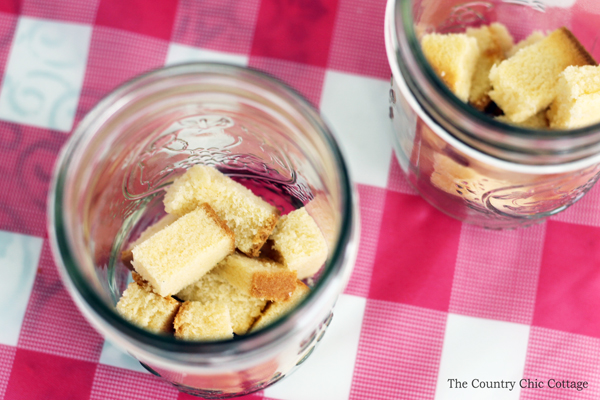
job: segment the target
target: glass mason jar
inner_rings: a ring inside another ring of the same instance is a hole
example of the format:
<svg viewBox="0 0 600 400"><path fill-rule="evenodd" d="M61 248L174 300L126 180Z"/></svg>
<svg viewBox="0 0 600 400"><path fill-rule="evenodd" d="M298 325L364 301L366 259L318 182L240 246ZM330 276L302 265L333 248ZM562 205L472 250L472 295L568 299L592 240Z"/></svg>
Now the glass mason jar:
<svg viewBox="0 0 600 400"><path fill-rule="evenodd" d="M388 0L385 22L385 45L392 72L389 113L394 129L394 146L399 163L413 186L427 201L443 212L462 221L493 229L513 228L530 225L567 208L581 198L598 179L600 170L600 124L573 130L536 130L504 124L466 104L453 95L429 65L421 51L420 39L423 34L431 32L448 33L463 32L467 27L498 22L505 24L518 42L534 30L548 31L564 26L572 30L590 52L595 48L597 57L599 48L593 46L598 37L597 25L600 17L589 14L584 7L573 1L561 2L572 4L567 7L550 7L542 0L439 1L417 0ZM600 16L600 3L596 7Z"/></svg>
<svg viewBox="0 0 600 400"><path fill-rule="evenodd" d="M336 142L318 114L304 99L276 80L258 72L228 65L195 63L160 69L130 81L107 96L82 120L62 152L56 167L48 204L49 230L53 254L67 289L86 318L104 337L139 360L146 369L188 393L208 398L225 398L249 393L265 388L288 374L309 356L329 325L335 301L347 283L355 260L359 230L355 197L346 166ZM284 213L304 205L320 227L329 245L329 255L325 265L309 284L311 293L295 310L263 330L224 341L198 342L177 340L171 336L153 334L130 323L116 312L115 306L131 276L121 259L121 252L145 228L165 214L162 202L165 187L195 163L214 166L274 204Z"/></svg>

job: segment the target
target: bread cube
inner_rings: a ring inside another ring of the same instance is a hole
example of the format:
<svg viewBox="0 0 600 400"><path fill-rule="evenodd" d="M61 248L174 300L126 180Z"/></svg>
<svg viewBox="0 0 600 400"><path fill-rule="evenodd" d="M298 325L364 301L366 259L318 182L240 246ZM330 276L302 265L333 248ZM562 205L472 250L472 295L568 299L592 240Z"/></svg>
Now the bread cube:
<svg viewBox="0 0 600 400"><path fill-rule="evenodd" d="M556 88L560 73L570 65L596 65L596 63L570 31L563 27L556 30L542 40L522 49L512 57L493 67L489 75L493 88L489 95L492 100L501 108L509 119L514 122L522 122L548 107L557 95Z"/></svg>
<svg viewBox="0 0 600 400"><path fill-rule="evenodd" d="M480 56L478 57L474 72L469 97L469 103L479 110L483 111L491 101L487 93L491 90L491 83L489 79L489 73L493 65L497 64L505 59L505 52L509 50L513 45L513 41L512 37L504 25L497 23L493 23L488 26L482 26L478 28L467 28L466 32L467 36L476 38L480 52Z"/></svg>
<svg viewBox="0 0 600 400"><path fill-rule="evenodd" d="M173 322L181 303L170 297L163 297L150 291L149 288L140 286L135 282L131 282L123 293L122 296L116 306L117 311L127 320L140 327L156 333L170 333L173 329Z"/></svg>
<svg viewBox="0 0 600 400"><path fill-rule="evenodd" d="M181 306L174 320L175 336L177 338L187 340L199 340L206 341L232 339L233 333L229 311L227 305L216 303L203 303L191 301L186 301Z"/></svg>
<svg viewBox="0 0 600 400"><path fill-rule="evenodd" d="M275 260L281 263L289 269L297 272L298 279L304 279L312 276L322 267L326 260L328 255L328 251L327 244L319 228L313 218L309 215L304 207L302 207L280 218L278 223L270 238L272 242L272 249L276 255Z"/></svg>
<svg viewBox="0 0 600 400"><path fill-rule="evenodd" d="M506 115L496 117L495 119L502 122L513 125L523 127L534 129L549 129L549 123L548 119L546 115L546 110L542 110L533 116L521 122L512 122Z"/></svg>
<svg viewBox="0 0 600 400"><path fill-rule="evenodd" d="M288 299L281 301L270 302L262 313L260 317L256 320L251 329L250 332L254 332L267 326L291 311L310 293L310 289L302 281L298 281L297 284L296 289Z"/></svg>
<svg viewBox="0 0 600 400"><path fill-rule="evenodd" d="M215 273L226 279L232 285L245 294L252 297L269 300L283 300L289 297L296 287L297 273L287 268L280 264L264 258L251 258L241 254L236 253L229 256L221 262L215 270Z"/></svg>
<svg viewBox="0 0 600 400"><path fill-rule="evenodd" d="M130 264L133 259L132 249L137 245L148 239L153 235L159 231L166 227L176 220L178 217L170 214L166 214L158 221L154 224L146 228L135 241L131 242L127 247L125 251L122 252L122 261L127 264Z"/></svg>
<svg viewBox="0 0 600 400"><path fill-rule="evenodd" d="M421 43L423 53L433 69L448 87L458 98L464 102L468 101L474 72L480 52L476 39L465 34L443 34L431 33L423 36Z"/></svg>
<svg viewBox="0 0 600 400"><path fill-rule="evenodd" d="M515 54L520 50L531 45L540 41L546 37L546 35L540 31L534 31L526 38L522 40L507 51L506 56L507 58L511 57Z"/></svg>
<svg viewBox="0 0 600 400"><path fill-rule="evenodd" d="M565 69L560 75L557 87L557 95L548 112L548 117L550 121L550 127L557 129L569 129L578 128L594 124L600 122L600 67L596 66L586 66L574 67L572 66Z"/></svg>
<svg viewBox="0 0 600 400"><path fill-rule="evenodd" d="M235 233L236 246L239 250L252 257L258 256L262 246L269 236L279 218L279 212L276 207L269 204L245 187L226 176L216 169L208 166L195 165L179 178L167 189L164 200L165 209L168 213L181 216L193 210L201 203L209 203L218 215L229 227Z"/></svg>
<svg viewBox="0 0 600 400"><path fill-rule="evenodd" d="M267 304L266 300L255 298L245 294L230 284L227 280L216 273L216 269L213 269L199 280L193 284L186 287L176 295L180 299L186 301L195 301L203 304L212 303L217 303L227 305L230 315L233 332L239 335L245 334L250 328L255 320Z"/></svg>
<svg viewBox="0 0 600 400"><path fill-rule="evenodd" d="M225 223L219 218L208 204L204 203L155 234L148 239L133 248L133 268L153 287L154 291L163 296L172 295L199 279L219 262L235 250L235 241L234 236Z"/></svg>

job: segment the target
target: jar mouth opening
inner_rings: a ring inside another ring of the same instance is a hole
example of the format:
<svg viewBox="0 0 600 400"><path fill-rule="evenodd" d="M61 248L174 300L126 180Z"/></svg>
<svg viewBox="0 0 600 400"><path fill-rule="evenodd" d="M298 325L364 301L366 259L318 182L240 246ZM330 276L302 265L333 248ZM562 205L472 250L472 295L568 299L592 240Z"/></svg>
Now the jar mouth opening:
<svg viewBox="0 0 600 400"><path fill-rule="evenodd" d="M574 154L587 147L600 144L600 123L580 128L565 130L554 129L542 130L507 124L501 122L460 100L437 75L427 60L422 50L413 19L413 0L389 0L392 4L390 25L394 44L395 60L389 60L397 63L403 78L418 102L423 106L423 110L436 122L444 121L446 130L453 134L456 130L460 139L468 138L473 144L481 142L509 151L538 154ZM591 154L580 156L574 155L574 159L584 158ZM511 6L528 7L525 5L511 4Z"/></svg>
<svg viewBox="0 0 600 400"><path fill-rule="evenodd" d="M186 356L186 360L193 362L202 361L203 357L220 356L238 356L281 342L294 328L299 315L322 296L328 286L339 284L342 279L340 275L344 262L348 257L347 250L351 245L353 228L356 224L354 212L354 195L347 167L336 140L314 107L301 95L281 81L260 71L226 64L212 63L187 63L157 69L132 79L111 92L94 106L81 121L61 151L55 167L48 197L48 229L51 247L56 263L63 279L90 310L96 319L107 323L101 327L124 335L139 347L143 346L163 358L174 353ZM294 310L260 331L221 341L207 342L185 341L149 332L129 322L116 312L87 280L74 253L78 245L70 231L69 218L63 210L66 197L65 192L75 153L86 146L98 131L104 117L118 113L126 102L125 98L134 98L137 91L148 83L177 77L187 74L217 74L235 79L249 79L252 83L266 88L275 96L299 113L319 135L332 157L332 161L337 171L340 197L340 220L339 235L322 272L309 294Z"/></svg>

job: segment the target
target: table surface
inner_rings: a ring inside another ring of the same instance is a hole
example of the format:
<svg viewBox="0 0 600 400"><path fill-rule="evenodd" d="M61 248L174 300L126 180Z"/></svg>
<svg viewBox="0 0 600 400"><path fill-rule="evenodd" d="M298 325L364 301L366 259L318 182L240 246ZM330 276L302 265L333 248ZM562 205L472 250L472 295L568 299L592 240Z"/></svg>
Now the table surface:
<svg viewBox="0 0 600 400"><path fill-rule="evenodd" d="M0 1L0 187L0 399L190 399L146 372L133 359L104 341L81 316L61 283L49 249L45 220L47 188L57 153L83 115L104 95L127 79L150 69L190 60L224 61L263 70L290 84L318 107L333 129L347 158L359 194L362 230L358 259L351 279L335 310L333 321L320 346L302 368L274 386L247 398L288 400L353 399L600 399L600 320L596 308L600 302L600 185L570 209L532 228L508 231L487 231L452 220L425 203L408 185L391 150L391 128L388 116L389 70L383 44L384 0L318 0L303 2L272 0L141 1L135 0ZM548 387L562 380L589 382L584 389ZM569 24L575 16L566 10L551 14L555 24ZM577 6L599 14L595 0L578 0ZM574 23L586 42L585 29L596 33L596 24ZM551 0L553 4L573 4L576 0ZM520 389L520 379L531 387Z"/></svg>

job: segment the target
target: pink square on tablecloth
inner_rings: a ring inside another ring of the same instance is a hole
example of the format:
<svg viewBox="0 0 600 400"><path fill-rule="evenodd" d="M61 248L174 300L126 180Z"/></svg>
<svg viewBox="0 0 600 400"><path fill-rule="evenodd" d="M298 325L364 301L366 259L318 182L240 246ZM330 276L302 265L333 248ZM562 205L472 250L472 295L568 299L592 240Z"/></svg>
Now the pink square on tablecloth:
<svg viewBox="0 0 600 400"><path fill-rule="evenodd" d="M98 362L104 341L89 324L84 318L76 307L63 285L53 261L48 243L46 240L43 246L38 270L21 329L18 345L19 349L27 349L87 361Z"/></svg>
<svg viewBox="0 0 600 400"><path fill-rule="evenodd" d="M14 358L16 353L16 347L0 344L0 399L3 399L5 394L6 390L12 370Z"/></svg>
<svg viewBox="0 0 600 400"><path fill-rule="evenodd" d="M273 0L262 0L254 34L251 55L275 58L322 67L326 67L327 63L338 4L338 0L327 0L304 2Z"/></svg>
<svg viewBox="0 0 600 400"><path fill-rule="evenodd" d="M530 324L533 317L538 279L544 242L545 225L538 225L524 229L500 231L492 231L465 224L462 228L450 302L449 312L470 316L526 324Z"/></svg>
<svg viewBox="0 0 600 400"><path fill-rule="evenodd" d="M389 79L391 73L386 54L384 40L384 20L386 1L358 0L346 0L340 2L338 9L332 40L328 67L335 70L385 79Z"/></svg>
<svg viewBox="0 0 600 400"><path fill-rule="evenodd" d="M366 306L349 400L377 399L386 400L393 399L430 400L434 398L437 377L443 343L447 314L445 313L413 306L369 299Z"/></svg>
<svg viewBox="0 0 600 400"><path fill-rule="evenodd" d="M93 29L88 58L87 67L75 120L79 122L83 116L103 97L118 86L138 75L151 69L163 67L168 49L168 42L138 34L101 26L97 26Z"/></svg>
<svg viewBox="0 0 600 400"><path fill-rule="evenodd" d="M102 364L98 364L95 375L93 379L93 384L89 398L91 400L144 400L148 399L175 400L178 398L178 392L176 388L152 375L119 368Z"/></svg>
<svg viewBox="0 0 600 400"><path fill-rule="evenodd" d="M417 196L388 191L372 277L369 298L397 302L444 311L448 310L451 289L462 223L443 214Z"/></svg>
<svg viewBox="0 0 600 400"><path fill-rule="evenodd" d="M40 399L49 400L88 399L97 364L85 361L18 348L16 352L12 371L4 400Z"/></svg>
<svg viewBox="0 0 600 400"><path fill-rule="evenodd" d="M178 2L171 0L154 0L150 1L140 0L100 0L97 13L95 24L120 29L144 35L166 40L170 40Z"/></svg>
<svg viewBox="0 0 600 400"><path fill-rule="evenodd" d="M0 229L40 237L46 236L46 202L49 183L58 152L67 138L62 132L51 131L46 129L27 126L8 122L0 121L0 188Z"/></svg>
<svg viewBox="0 0 600 400"><path fill-rule="evenodd" d="M544 388L527 388L521 389L520 400L547 400L551 399L578 400L597 400L600 396L600 339L544 328L532 327L530 333L527 355L523 377L525 379L543 381ZM583 390L547 388L548 379L563 380L588 381L588 388Z"/></svg>
<svg viewBox="0 0 600 400"><path fill-rule="evenodd" d="M368 297L371 279L381 225L387 190L372 186L359 184L357 186L360 211L360 222L361 226L359 246L356 263L348 285L345 290L345 294L356 295L354 296Z"/></svg>
<svg viewBox="0 0 600 400"><path fill-rule="evenodd" d="M18 16L10 13L0 12L0 37L5 39L0 41L0 78L3 83L4 74L7 62L10 52L18 20ZM4 5L0 7L0 11L5 11L1 8L10 2L0 2Z"/></svg>
<svg viewBox="0 0 600 400"><path fill-rule="evenodd" d="M548 221L546 228L546 235L538 286L533 325L591 336L600 337L600 318L598 318L597 307L600 302L600 228L553 221Z"/></svg>
<svg viewBox="0 0 600 400"><path fill-rule="evenodd" d="M395 154L392 154L392 161L391 161L389 174L387 186L388 189L398 192L408 194L418 195L418 193L410 184L406 175L400 166L397 159Z"/></svg>
<svg viewBox="0 0 600 400"><path fill-rule="evenodd" d="M9 1L1 1L0 4L0 12L2 13L13 14L20 14L21 12L22 5L20 0L13 0Z"/></svg>
<svg viewBox="0 0 600 400"><path fill-rule="evenodd" d="M301 94L312 103L316 108L319 104L322 91L325 72L324 68L288 61L277 59L254 56L250 56L248 66L265 72L272 75L286 83Z"/></svg>
<svg viewBox="0 0 600 400"><path fill-rule="evenodd" d="M209 0L205 1L187 0L180 0L173 31L172 40L174 42L196 47L241 54L246 55L250 53L255 26L261 0L247 0L243 1L233 0Z"/></svg>
<svg viewBox="0 0 600 400"><path fill-rule="evenodd" d="M55 0L51 1L43 0L23 0L21 12L24 16L77 23L90 24L94 22L98 5L100 0L88 0L84 1L78 0Z"/></svg>

